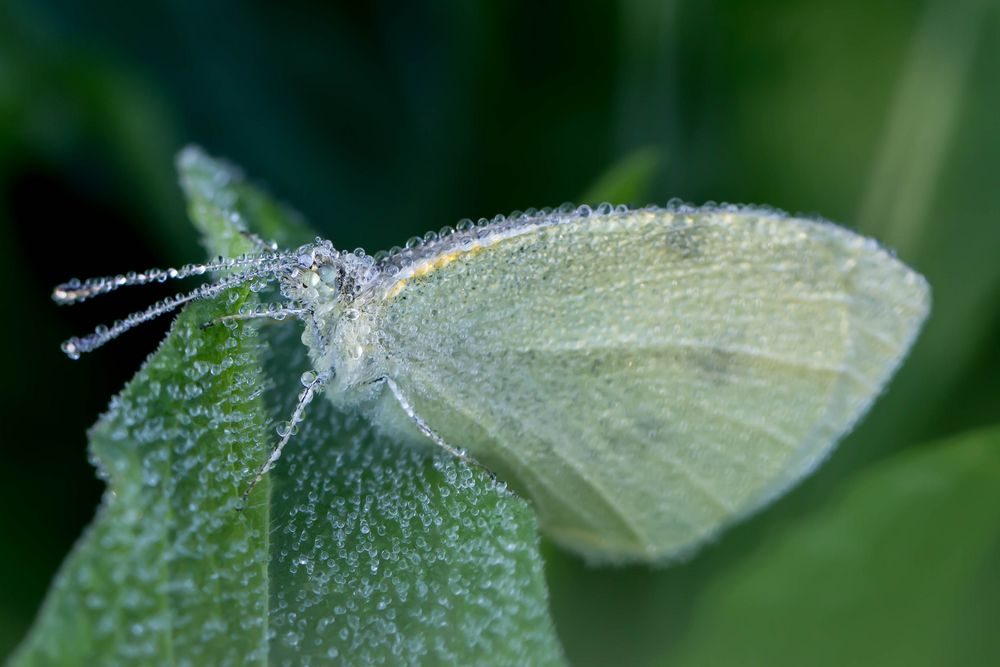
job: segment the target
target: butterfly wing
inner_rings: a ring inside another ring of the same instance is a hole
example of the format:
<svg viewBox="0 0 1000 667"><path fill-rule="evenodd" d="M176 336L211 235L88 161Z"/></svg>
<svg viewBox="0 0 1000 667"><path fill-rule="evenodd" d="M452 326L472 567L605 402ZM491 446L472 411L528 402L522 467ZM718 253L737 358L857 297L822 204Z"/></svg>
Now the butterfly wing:
<svg viewBox="0 0 1000 667"><path fill-rule="evenodd" d="M566 217L557 224L527 224L520 230L447 257L390 290L381 333L391 375L415 412L452 447L463 448L534 503L542 529L561 544L595 560L650 560L680 555L712 536L720 527L768 502L814 468L873 401L908 349L929 309L926 282L874 243L833 225L747 209L646 210Z"/></svg>

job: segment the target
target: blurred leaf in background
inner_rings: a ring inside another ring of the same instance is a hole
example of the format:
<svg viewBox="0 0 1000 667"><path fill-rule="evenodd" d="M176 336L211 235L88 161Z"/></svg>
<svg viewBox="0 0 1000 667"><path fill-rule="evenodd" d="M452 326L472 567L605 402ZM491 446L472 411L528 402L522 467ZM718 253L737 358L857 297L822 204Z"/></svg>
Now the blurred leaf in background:
<svg viewBox="0 0 1000 667"><path fill-rule="evenodd" d="M800 608L830 609L837 590L807 585L779 565L836 521L834 513L890 469L917 475L918 461L944 465L932 440L1000 422L1000 118L1000 11L995 0L831 1L588 2L566 9L532 2L366 4L157 1L128 6L97 0L85 4L50 0L9 0L0 7L0 270L9 322L3 327L5 464L0 470L0 502L18 510L0 514L0 651L14 646L28 626L56 568L91 515L101 489L84 458L85 432L165 330L152 327L72 366L60 356L59 341L164 296L155 289L70 311L55 310L47 298L52 285L74 275L105 274L194 260L202 255L186 225L172 170L172 154L190 140L230 157L305 215L340 247L377 250L458 220L589 196L665 202L668 198L749 202L826 215L899 247L902 259L926 275L934 290L934 313L912 356L871 414L815 476L767 511L725 535L689 563L664 570L594 570L549 547L545 551L553 614L571 662L600 664L611 646L618 664L657 664L694 656L699 637L713 637L720 659L746 639L735 625L748 610L719 593L730 582L769 600L760 621L811 629L818 656L863 645L851 624L820 624ZM925 646L942 635L907 630L902 608L876 606L878 590L891 595L866 525L858 525L858 584L873 592L851 602L885 644ZM968 615L961 642L987 648L997 609L958 594L930 596ZM970 541L983 529L961 500L926 526L928 533ZM799 664L801 643L747 643L745 662ZM947 554L936 548L909 554L911 567L947 582ZM997 571L970 552L963 567ZM915 538L901 534L892 554Z"/></svg>
<svg viewBox="0 0 1000 667"><path fill-rule="evenodd" d="M987 665L1000 663L1000 643L994 633L1000 614L1000 429L973 432L890 457L853 477L834 492L823 509L783 526L763 548L709 583L692 609L683 638L662 650L668 664L734 665L750 654L758 664L860 665ZM776 581L795 591L794 596L774 591Z"/></svg>

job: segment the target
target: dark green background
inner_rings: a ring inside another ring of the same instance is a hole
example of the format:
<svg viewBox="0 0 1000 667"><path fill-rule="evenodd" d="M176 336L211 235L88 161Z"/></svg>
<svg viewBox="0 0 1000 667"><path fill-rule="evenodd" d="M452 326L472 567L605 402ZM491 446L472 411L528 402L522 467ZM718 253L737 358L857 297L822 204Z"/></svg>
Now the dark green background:
<svg viewBox="0 0 1000 667"><path fill-rule="evenodd" d="M932 319L907 365L870 416L820 473L763 515L736 529L689 564L652 574L646 568L594 571L546 547L556 620L571 659L630 663L684 632L684 610L712 578L766 541L770 526L823 509L825 500L861 471L932 438L999 421L1000 397L1000 13L995 0L868 1L596 2L288 2L270 5L186 0L134 3L7 0L0 4L0 261L3 459L0 480L0 656L25 632L58 564L92 515L102 489L85 459L85 431L158 341L168 323L154 324L75 364L62 357L57 343L169 293L156 287L62 310L48 300L52 285L63 280L197 260L200 254L176 184L172 156L189 141L234 160L342 248L382 249L459 219L582 199L610 168L624 163L649 176L620 190L632 204L681 199L761 203L831 218L883 240L931 280L935 301ZM664 614L661 596L677 599Z"/></svg>

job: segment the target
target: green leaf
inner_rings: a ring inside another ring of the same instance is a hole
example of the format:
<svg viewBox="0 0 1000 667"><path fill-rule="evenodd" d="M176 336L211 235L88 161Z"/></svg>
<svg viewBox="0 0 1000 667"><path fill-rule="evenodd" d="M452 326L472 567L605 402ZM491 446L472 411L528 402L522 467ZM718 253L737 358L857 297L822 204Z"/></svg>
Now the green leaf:
<svg viewBox="0 0 1000 667"><path fill-rule="evenodd" d="M90 433L91 454L108 486L97 518L58 573L39 618L12 664L91 664L115 662L211 663L265 655L263 639L267 630L267 549L266 508L254 508L241 515L232 510L247 471L259 458L263 418L257 350L247 329L202 331L198 324L229 309L222 303L199 303L183 312L160 348L118 397Z"/></svg>
<svg viewBox="0 0 1000 667"><path fill-rule="evenodd" d="M265 426L269 418L287 419L296 398L299 374L308 367L295 325L201 329L201 323L238 308L251 295L234 290L216 302L193 304L178 317L170 334L91 432L92 455L109 485L97 519L63 565L32 631L13 659L12 664L313 664L334 659L353 663L558 664L562 656L549 616L534 519L528 505L482 473L435 451L404 447L379 437L357 416L336 414L327 401L313 401L308 418L277 467L254 492L247 510L235 512L240 494L276 438ZM179 161L192 215L213 255L246 252L248 241L233 228L234 219L263 236L284 241L303 238L305 227L244 181L236 169L188 148Z"/></svg>
<svg viewBox="0 0 1000 667"><path fill-rule="evenodd" d="M901 454L857 476L820 511L789 522L739 564L709 581L683 620L686 629L666 651L661 664L692 665L891 665L1000 664L1000 644L996 633L1000 610L1000 428L969 434Z"/></svg>

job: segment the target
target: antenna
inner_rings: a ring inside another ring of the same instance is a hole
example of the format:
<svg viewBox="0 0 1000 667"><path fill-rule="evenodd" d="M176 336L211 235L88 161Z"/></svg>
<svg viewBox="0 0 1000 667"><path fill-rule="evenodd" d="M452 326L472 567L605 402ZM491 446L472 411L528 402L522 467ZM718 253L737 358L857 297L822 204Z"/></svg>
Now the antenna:
<svg viewBox="0 0 1000 667"><path fill-rule="evenodd" d="M286 256L281 253L267 253L263 254L248 254L233 258L220 257L213 262L185 265L180 268L170 268L163 270L153 268L141 273L133 272L113 276L90 278L84 281L73 279L56 287L53 291L52 297L55 302L61 305L69 305L81 302L93 297L112 292L124 286L142 285L151 283L202 275L208 271L224 270L248 266L259 267L274 259Z"/></svg>
<svg viewBox="0 0 1000 667"><path fill-rule="evenodd" d="M95 296L111 292L123 286L140 285L203 274L209 271L249 267L244 271L201 286L189 292L164 299L141 311L130 314L123 320L116 321L111 327L99 326L90 334L83 337L73 337L65 341L61 346L62 351L72 359L78 359L84 353L95 350L134 327L178 308L188 302L213 297L227 290L258 279L270 282L275 280L278 273L287 267L290 255L286 253L266 253L257 255L244 255L234 258L220 258L214 262L186 265L178 269L157 270L151 269L143 273L132 273L110 277L92 278L85 281L73 280L56 287L52 297L59 304L70 304L79 303Z"/></svg>

